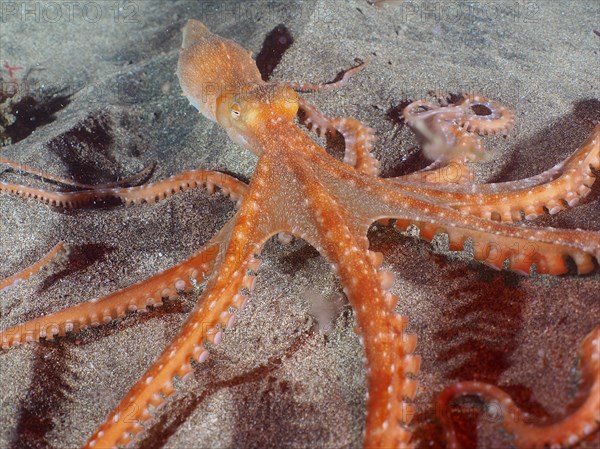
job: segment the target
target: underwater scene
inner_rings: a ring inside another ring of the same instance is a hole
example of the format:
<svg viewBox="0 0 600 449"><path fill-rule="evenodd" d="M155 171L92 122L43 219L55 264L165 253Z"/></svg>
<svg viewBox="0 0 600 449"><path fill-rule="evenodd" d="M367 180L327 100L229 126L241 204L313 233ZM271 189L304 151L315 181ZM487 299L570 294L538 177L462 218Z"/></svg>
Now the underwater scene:
<svg viewBox="0 0 600 449"><path fill-rule="evenodd" d="M249 1L138 0L0 1L0 449L136 448L141 449L460 449L600 448L600 107L600 3L590 0L363 0Z"/></svg>

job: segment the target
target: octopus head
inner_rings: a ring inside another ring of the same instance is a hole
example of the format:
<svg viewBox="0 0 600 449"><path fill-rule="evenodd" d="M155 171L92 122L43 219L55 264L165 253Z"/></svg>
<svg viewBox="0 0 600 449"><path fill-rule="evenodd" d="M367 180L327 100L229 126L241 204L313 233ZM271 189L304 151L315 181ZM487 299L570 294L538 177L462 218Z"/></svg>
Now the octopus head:
<svg viewBox="0 0 600 449"><path fill-rule="evenodd" d="M258 137L271 134L275 129L267 129L285 122L292 122L298 111L298 97L295 91L286 85L267 83L262 84L243 86L231 92L224 92L218 97L216 115L218 123L226 129L231 139L258 154L262 153Z"/></svg>
<svg viewBox="0 0 600 449"><path fill-rule="evenodd" d="M206 117L213 121L216 121L216 100L222 92L233 89L236 85L246 85L262 83L261 75L249 51L232 41L211 33L204 24L196 20L189 20L183 30L183 41L177 67L177 73L183 93L194 107Z"/></svg>

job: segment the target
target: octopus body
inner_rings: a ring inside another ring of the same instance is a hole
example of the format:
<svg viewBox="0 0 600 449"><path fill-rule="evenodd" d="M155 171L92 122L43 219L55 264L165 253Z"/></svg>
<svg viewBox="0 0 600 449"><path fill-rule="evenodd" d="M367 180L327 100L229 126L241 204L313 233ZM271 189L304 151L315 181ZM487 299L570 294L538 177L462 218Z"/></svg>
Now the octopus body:
<svg viewBox="0 0 600 449"><path fill-rule="evenodd" d="M569 271L564 258L571 257L581 275L593 271L600 256L600 232L529 227L510 223L573 207L588 194L595 179L593 171L600 168L600 124L571 158L537 177L509 183L475 184L466 175L449 182L438 174L454 164L466 173L466 161L481 158L482 144L479 136L504 131L513 123L512 112L481 96L468 96L455 105L436 105L423 101L412 104L404 113L406 121L424 136L426 154L436 162L420 172L396 178L378 178L378 162L371 153L374 140L373 130L351 118L327 118L296 92L340 88L362 65L352 69L340 82L324 85L264 82L249 52L233 42L213 34L200 22L190 19L183 31L183 41L177 72L184 95L207 118L218 123L233 140L259 156L257 166L249 185L220 172L198 170L186 172L153 184L135 185L76 186L83 191L45 191L2 181L0 190L65 208L82 207L106 198L117 198L127 204L155 202L189 188L223 189L237 204L237 213L221 230L189 259L144 281L114 293L2 330L0 337L2 349L60 336L124 317L128 311L146 310L206 279L207 284L181 330L85 444L84 448L112 448L130 444L144 429L144 424L174 391L173 379L186 377L210 356L210 346L220 344L224 330L234 326L236 313L246 303L253 288L263 246L274 235L288 235L304 239L332 264L355 314L367 364L367 408L363 447L368 448L412 448L411 428L420 359L415 353L416 336L408 332L408 318L394 311L398 298L389 292L395 278L382 268L382 254L370 250L366 232L375 221L392 221L397 228L418 227L422 238L430 240L438 233L448 234L451 249L459 249L472 240L476 259L491 266L528 274L534 264L538 272L556 275ZM572 444L596 430L600 412L598 352L598 330L583 343L581 355L585 378L581 388L585 400L575 418L565 418L549 432L507 426L521 448ZM338 132L345 137L346 151L343 162L332 157L293 121L301 109L308 125L316 133ZM494 387L462 383L445 392L440 400L448 402L459 394L476 394L508 404L509 398ZM37 264L13 276L0 287L24 280L64 250L61 244ZM53 180L74 186L68 179Z"/></svg>

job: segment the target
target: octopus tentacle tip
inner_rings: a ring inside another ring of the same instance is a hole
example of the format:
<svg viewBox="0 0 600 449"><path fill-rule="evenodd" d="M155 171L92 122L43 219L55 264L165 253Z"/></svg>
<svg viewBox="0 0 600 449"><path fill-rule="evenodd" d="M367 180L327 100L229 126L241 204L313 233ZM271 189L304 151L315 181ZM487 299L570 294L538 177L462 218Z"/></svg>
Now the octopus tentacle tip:
<svg viewBox="0 0 600 449"><path fill-rule="evenodd" d="M543 447L559 447L572 448L582 440L598 430L600 423L600 365L598 353L600 353L600 325L584 338L580 348L580 358L579 365L581 373L580 391L577 396L583 399L569 409L574 410L563 418L547 424L531 424L525 420L513 420L513 416L526 416L506 393L497 387L489 384L478 382L460 382L446 388L438 397L438 410L444 411L440 417L445 430L446 437L451 447L460 447L449 413L449 407L452 401L462 395L475 395L487 401L495 401L501 407L503 419L501 423L505 430L513 436L516 446L521 449L531 449Z"/></svg>
<svg viewBox="0 0 600 449"><path fill-rule="evenodd" d="M20 283L28 279L35 274L45 270L52 264L63 264L67 259L71 252L71 247L63 242L59 242L41 259L19 272L7 278L0 280L0 292L2 291L16 286Z"/></svg>

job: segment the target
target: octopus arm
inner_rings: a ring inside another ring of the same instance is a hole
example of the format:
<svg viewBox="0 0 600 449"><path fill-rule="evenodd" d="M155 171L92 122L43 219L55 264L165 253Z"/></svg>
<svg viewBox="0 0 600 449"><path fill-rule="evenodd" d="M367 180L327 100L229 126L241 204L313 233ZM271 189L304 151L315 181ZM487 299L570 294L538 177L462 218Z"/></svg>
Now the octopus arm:
<svg viewBox="0 0 600 449"><path fill-rule="evenodd" d="M523 180L501 183L466 186L428 186L423 183L404 183L394 180L406 191L423 195L442 201L447 205L465 213L479 216L486 219L495 219L499 221L517 221L523 218L530 220L542 215L547 211L551 214L555 214L569 206L573 207L589 194L596 178L591 170L600 170L600 124L591 135L572 156L543 174Z"/></svg>
<svg viewBox="0 0 600 449"><path fill-rule="evenodd" d="M414 101L403 110L404 121L413 128L424 138L423 149L424 154L436 164L446 161L459 161L464 162L485 159L484 148L479 136L485 134L494 134L508 129L514 121L512 112L495 102L479 96L470 96L465 98L458 104L439 107L425 100ZM485 108L490 114L482 117L474 115L472 108L477 106Z"/></svg>
<svg viewBox="0 0 600 449"><path fill-rule="evenodd" d="M382 254L370 251L364 230L352 226L343 201L330 194L320 182L310 182L311 178L300 176L300 181L311 201L310 216L304 222L311 230L302 235L330 261L356 314L361 339L366 355L368 392L364 447L390 447L406 449L413 447L408 426L414 414L412 402L418 385L414 377L419 370L420 358L413 354L416 344L416 336L407 333L408 319L394 311L398 298L387 291L393 285L393 274L379 270L382 262Z"/></svg>
<svg viewBox="0 0 600 449"><path fill-rule="evenodd" d="M207 359L209 347L220 343L225 329L235 325L235 310L242 308L247 299L246 293L253 290L256 270L260 262L257 257L265 241L281 229L274 229L267 214L261 213L255 207L253 191L248 194L230 225L223 229L223 241L228 243L222 245L215 261L215 270L209 281L196 306L175 338L117 406L89 440L84 447L88 449L96 447L109 448L128 444L144 428L142 424L150 418L152 410L161 406L174 391L173 382L174 376L183 379L193 372L191 361L202 363Z"/></svg>
<svg viewBox="0 0 600 449"><path fill-rule="evenodd" d="M521 274L528 275L534 263L538 273L557 275L566 273L568 269L566 257L572 258L579 274L589 273L595 269L594 260L600 258L600 232L577 230L565 230L550 228L529 228L499 223L461 214L451 209L426 202L418 201L417 214L401 211L389 214L386 218L396 218L396 226L404 231L409 225L416 225L420 231L420 237L429 241L436 235L443 233L448 235L451 250L462 250L466 241L471 239L476 259L495 269L501 270L508 259L508 269Z"/></svg>
<svg viewBox="0 0 600 449"><path fill-rule="evenodd" d="M22 164L14 162L4 158L0 158L0 164L5 165L23 174L28 174L63 185L85 189L101 189L122 186L132 185L140 182L149 177L156 166L155 162L150 163L139 172L121 180L109 183L101 184L87 184L78 182L71 179L62 177Z"/></svg>
<svg viewBox="0 0 600 449"><path fill-rule="evenodd" d="M59 192L42 190L22 185L0 182L0 190L15 195L26 198L32 198L56 207L67 208L75 208L88 206L98 201L104 201L108 199L118 199L127 205L156 202L169 197L179 192L193 188L204 187L212 194L215 186L219 187L234 200L241 201L247 185L227 174L213 171L194 170L179 174L158 182L135 187L119 188L103 188L71 192Z"/></svg>
<svg viewBox="0 0 600 449"><path fill-rule="evenodd" d="M356 59L357 65L341 72L338 76L339 80L325 83L294 82L287 83L290 87L298 92L308 93L306 92L328 91L337 89L346 86L351 77L365 68L369 61L363 61L359 59Z"/></svg>
<svg viewBox="0 0 600 449"><path fill-rule="evenodd" d="M173 298L177 296L177 291L184 291L191 290L192 282L202 282L212 271L214 262L224 238L224 231L221 231L195 254L183 262L150 278L101 298L88 301L69 308L34 319L5 329L0 332L0 346L5 350L22 343L36 342L43 338L51 340L56 336L62 336L69 332L75 333L89 326L94 326L124 317L127 311L145 311L147 306L161 306L163 298Z"/></svg>
<svg viewBox="0 0 600 449"><path fill-rule="evenodd" d="M537 175L519 180L495 183L486 183L477 186L478 193L508 193L513 191L526 189L546 184L551 182L570 172L581 172L577 175L585 179L592 174L590 167L596 170L600 169L598 158L600 150L600 125L597 125L590 135L571 156L553 167Z"/></svg>
<svg viewBox="0 0 600 449"><path fill-rule="evenodd" d="M344 162L354 167L361 172L375 176L379 173L380 163L371 152L375 141L375 135L374 130L356 119L340 117L332 118L327 117L313 105L305 99L299 98L299 107L305 114L305 124L322 137L328 132L338 132L344 137L345 149Z"/></svg>
<svg viewBox="0 0 600 449"><path fill-rule="evenodd" d="M395 219L397 227L404 230L412 224L420 228L420 237L430 241L436 234L448 234L451 250L461 250L469 239L473 245L475 258L496 269L502 269L507 259L509 270L528 275L533 264L536 264L537 272L556 275L568 272L566 257L572 258L580 274L587 273L595 269L594 259L600 259L600 232L575 229L535 228L486 220L456 210L428 197L405 192L392 181L371 177L354 172L345 164L316 155L312 159L314 169L318 171L320 179L335 196L341 199L353 222L363 231L375 221Z"/></svg>
<svg viewBox="0 0 600 449"><path fill-rule="evenodd" d="M346 208L353 212L353 220L362 225L383 219L396 219L396 226L403 230L412 224L420 228L420 237L430 241L436 234L448 234L451 250L462 250L467 240L472 242L476 259L496 269L502 269L508 259L508 269L523 274L529 274L532 265L536 264L537 272L556 275L566 273L568 269L566 257L572 258L580 274L591 272L595 268L594 261L600 259L600 232L549 228L533 228L520 225L500 223L465 214L420 196L410 195L395 189L394 183L378 178L357 178L348 172L348 182L354 182L355 190L347 191L337 183L330 184L330 188L338 195L343 195L347 203Z"/></svg>
<svg viewBox="0 0 600 449"><path fill-rule="evenodd" d="M508 394L495 386L479 382L461 382L447 387L438 398L438 409L444 412L441 418L444 426L449 449L456 449L460 447L448 412L450 403L459 396L470 395L476 395L487 401L497 402L502 418L502 425L508 434L513 435L515 445L520 449L540 449L546 447L571 447L597 430L600 422L600 327L596 327L583 341L580 348L580 357L579 366L581 374L581 380L578 393L572 408L573 412L564 418L548 424L533 424L522 418L527 416L526 412L521 411Z"/></svg>
<svg viewBox="0 0 600 449"><path fill-rule="evenodd" d="M41 259L17 273L0 281L0 292L28 279L45 268L50 264L61 258L61 256L68 255L68 250L63 242L59 242L43 257Z"/></svg>
<svg viewBox="0 0 600 449"><path fill-rule="evenodd" d="M431 165L420 171L391 179L401 182L410 181L424 182L428 184L463 184L474 181L474 177L465 162L485 159L484 147L479 136L503 132L510 128L514 122L514 114L508 109L497 102L478 95L468 95L456 104L449 105L444 99L442 108L426 100L414 101L403 110L403 119L424 138L423 151L428 158L435 160Z"/></svg>

